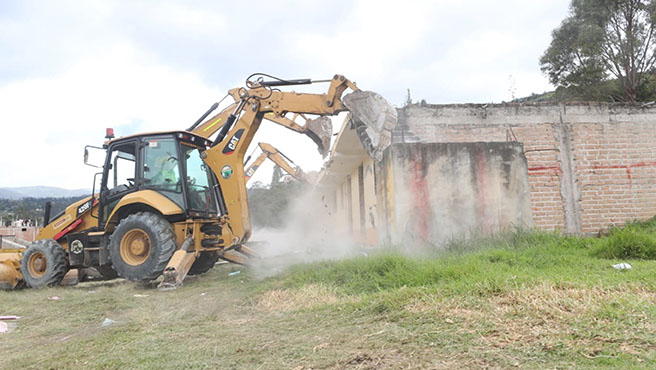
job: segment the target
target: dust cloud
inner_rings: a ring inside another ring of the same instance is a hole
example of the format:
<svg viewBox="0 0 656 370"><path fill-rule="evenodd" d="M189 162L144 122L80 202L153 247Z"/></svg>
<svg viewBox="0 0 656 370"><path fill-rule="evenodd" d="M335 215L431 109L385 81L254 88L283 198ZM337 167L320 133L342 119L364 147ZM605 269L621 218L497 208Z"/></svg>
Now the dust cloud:
<svg viewBox="0 0 656 370"><path fill-rule="evenodd" d="M276 275L283 272L294 265L325 260L334 260L367 254L363 248L346 235L339 235L338 230L334 225L334 219L326 208L319 195L308 190L293 199L288 209L283 227L279 228L253 228L251 240L245 244L256 250L260 257L252 261L251 269L256 277L263 278Z"/></svg>

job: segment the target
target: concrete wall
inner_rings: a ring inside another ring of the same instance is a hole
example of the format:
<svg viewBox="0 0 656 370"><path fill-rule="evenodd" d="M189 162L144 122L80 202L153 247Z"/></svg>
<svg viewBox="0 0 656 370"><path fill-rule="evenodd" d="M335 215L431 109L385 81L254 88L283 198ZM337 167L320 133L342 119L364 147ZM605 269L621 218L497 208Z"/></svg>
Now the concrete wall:
<svg viewBox="0 0 656 370"><path fill-rule="evenodd" d="M383 162L379 164L378 179L384 183L378 188L384 200L379 203L381 218L386 218L388 229L380 229L382 236L391 243L421 242L439 244L450 239L477 233L489 234L514 225L526 227L532 226L527 164L521 143L459 143L395 144L387 151Z"/></svg>
<svg viewBox="0 0 656 370"><path fill-rule="evenodd" d="M567 103L569 104L412 105L399 111L399 125L394 133L393 142L459 142L490 141L522 142L527 160L533 220L537 227L548 230L564 230L571 233L594 233L613 225L636 219L643 219L656 215L656 106L595 103Z"/></svg>

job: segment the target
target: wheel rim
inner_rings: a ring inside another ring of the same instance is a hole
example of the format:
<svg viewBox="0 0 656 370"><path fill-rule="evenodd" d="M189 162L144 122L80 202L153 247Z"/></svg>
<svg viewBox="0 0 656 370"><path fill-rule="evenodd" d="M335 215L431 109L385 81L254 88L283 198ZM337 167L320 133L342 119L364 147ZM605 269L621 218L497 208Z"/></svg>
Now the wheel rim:
<svg viewBox="0 0 656 370"><path fill-rule="evenodd" d="M47 268L47 260L44 254L40 252L34 252L29 256L28 263L28 270L31 276L38 278L42 277L45 273Z"/></svg>
<svg viewBox="0 0 656 370"><path fill-rule="evenodd" d="M146 261L150 255L151 247L150 240L147 233L140 229L133 229L129 231L122 237L120 245L120 254L123 261L129 265L134 266L140 265Z"/></svg>

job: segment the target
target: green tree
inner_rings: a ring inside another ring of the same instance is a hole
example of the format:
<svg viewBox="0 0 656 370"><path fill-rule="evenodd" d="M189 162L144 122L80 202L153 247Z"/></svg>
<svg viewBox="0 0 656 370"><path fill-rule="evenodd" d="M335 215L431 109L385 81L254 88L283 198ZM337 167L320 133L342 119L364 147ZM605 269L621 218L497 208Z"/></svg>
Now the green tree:
<svg viewBox="0 0 656 370"><path fill-rule="evenodd" d="M640 92L645 86L656 61L656 37L655 33L656 0L572 0L570 7L570 14L552 34L552 42L540 60L541 68L555 86L588 92L587 97L603 94L611 94L614 100L635 101L640 100ZM613 78L617 79L617 84L607 84L608 80Z"/></svg>

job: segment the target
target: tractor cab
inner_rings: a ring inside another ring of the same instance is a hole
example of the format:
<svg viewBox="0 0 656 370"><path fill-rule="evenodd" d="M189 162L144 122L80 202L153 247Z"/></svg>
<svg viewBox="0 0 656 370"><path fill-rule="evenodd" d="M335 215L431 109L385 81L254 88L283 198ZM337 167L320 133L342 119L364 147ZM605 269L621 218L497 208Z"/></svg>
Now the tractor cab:
<svg viewBox="0 0 656 370"><path fill-rule="evenodd" d="M108 220L121 200L129 194L140 192L142 196L147 198L153 192L141 192L145 190L151 190L165 197L179 207L181 211L180 216L187 218L214 218L223 213L222 199L216 178L203 161L201 155L212 143L208 140L190 133L177 131L129 136L109 141L105 145L107 151L101 179L98 216L100 228L104 228Z"/></svg>

